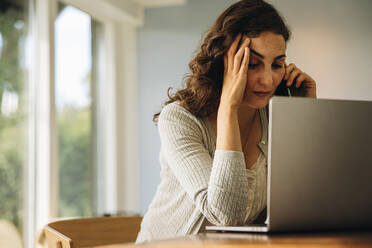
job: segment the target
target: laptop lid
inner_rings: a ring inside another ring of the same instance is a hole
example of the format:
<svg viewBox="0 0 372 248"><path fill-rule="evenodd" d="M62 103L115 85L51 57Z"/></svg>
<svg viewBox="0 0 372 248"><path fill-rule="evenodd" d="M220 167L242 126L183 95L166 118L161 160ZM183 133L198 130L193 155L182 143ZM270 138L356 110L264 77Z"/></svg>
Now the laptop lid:
<svg viewBox="0 0 372 248"><path fill-rule="evenodd" d="M275 96L270 100L269 108L268 187L268 215L270 231L303 230L353 228L372 227L372 102L362 101L318 99L291 97L293 98Z"/></svg>

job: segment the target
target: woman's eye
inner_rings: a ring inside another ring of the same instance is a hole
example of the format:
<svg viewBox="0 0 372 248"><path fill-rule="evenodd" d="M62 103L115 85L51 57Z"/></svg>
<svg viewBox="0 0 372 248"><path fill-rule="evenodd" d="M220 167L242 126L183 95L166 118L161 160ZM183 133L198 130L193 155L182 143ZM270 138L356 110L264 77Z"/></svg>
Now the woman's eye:
<svg viewBox="0 0 372 248"><path fill-rule="evenodd" d="M283 67L282 65L277 64L273 64L272 67L276 69L279 69Z"/></svg>
<svg viewBox="0 0 372 248"><path fill-rule="evenodd" d="M259 64L249 64L249 68L253 68L251 69L258 67Z"/></svg>

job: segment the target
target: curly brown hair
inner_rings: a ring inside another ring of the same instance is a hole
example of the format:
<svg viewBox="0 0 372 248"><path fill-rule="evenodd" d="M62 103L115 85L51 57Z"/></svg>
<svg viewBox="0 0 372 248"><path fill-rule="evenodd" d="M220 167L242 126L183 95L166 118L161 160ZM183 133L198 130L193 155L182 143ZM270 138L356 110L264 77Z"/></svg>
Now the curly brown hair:
<svg viewBox="0 0 372 248"><path fill-rule="evenodd" d="M270 4L262 0L241 0L227 8L217 19L207 33L196 54L189 64L190 73L186 75L185 80L186 84L184 88L172 94L170 92L172 88L168 88L167 94L170 99L163 104L163 107L175 101L179 101L181 105L197 117L202 118L217 112L219 104L222 89L224 69L223 57L228 50L237 35L240 33L244 36L252 37L256 37L262 33L267 31L282 35L286 43L290 37L290 31L283 19L275 8ZM153 121L157 123L160 111L153 116Z"/></svg>

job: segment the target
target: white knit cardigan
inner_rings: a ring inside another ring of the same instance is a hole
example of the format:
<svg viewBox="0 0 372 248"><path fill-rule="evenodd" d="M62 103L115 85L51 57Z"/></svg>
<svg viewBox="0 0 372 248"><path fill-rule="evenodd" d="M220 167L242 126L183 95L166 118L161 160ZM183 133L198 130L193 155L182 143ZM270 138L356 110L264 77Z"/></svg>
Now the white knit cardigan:
<svg viewBox="0 0 372 248"><path fill-rule="evenodd" d="M262 138L259 144L262 153L251 169L246 169L245 161L243 152L220 150L216 150L216 137L209 122L208 118L197 118L177 102L173 102L163 108L158 120L158 127L161 143L161 149L159 157L161 168L161 180L153 200L143 219L136 243L152 240L177 237L200 232L206 223L216 225L234 225L252 222L266 206L266 188L267 132L267 114L265 108L259 109L262 127Z"/></svg>

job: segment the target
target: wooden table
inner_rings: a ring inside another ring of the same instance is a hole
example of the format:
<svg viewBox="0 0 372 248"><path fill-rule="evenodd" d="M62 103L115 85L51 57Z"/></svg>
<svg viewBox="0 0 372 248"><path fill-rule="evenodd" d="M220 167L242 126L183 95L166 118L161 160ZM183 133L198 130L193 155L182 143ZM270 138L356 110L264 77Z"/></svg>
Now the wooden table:
<svg viewBox="0 0 372 248"><path fill-rule="evenodd" d="M324 232L300 233L266 234L231 233L220 233L216 232L212 233L207 233L159 241L150 242L140 246L151 247L173 247L177 248L190 247L216 247L220 248L245 247L278 247L282 248L287 247L304 247L308 248L313 247L319 248L320 247L330 248L343 247L372 247L372 230L370 231ZM115 245L99 246L99 248L122 248L139 247L132 244L117 244Z"/></svg>

